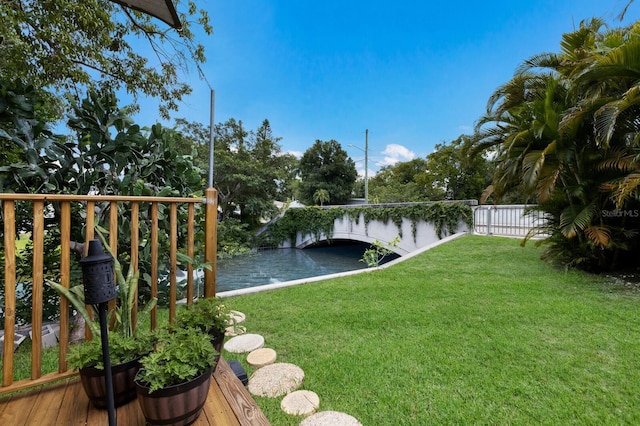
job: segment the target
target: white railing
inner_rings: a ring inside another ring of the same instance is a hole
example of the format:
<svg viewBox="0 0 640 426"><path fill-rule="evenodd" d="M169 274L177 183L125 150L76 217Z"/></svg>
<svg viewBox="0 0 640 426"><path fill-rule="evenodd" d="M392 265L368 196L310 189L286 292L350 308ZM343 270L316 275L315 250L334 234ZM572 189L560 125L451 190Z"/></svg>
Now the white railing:
<svg viewBox="0 0 640 426"><path fill-rule="evenodd" d="M513 236L520 236L525 237L531 229L543 225L546 221L544 213L536 210L532 210L533 205L482 205L474 208L474 233L488 235ZM538 238L545 235L537 234Z"/></svg>

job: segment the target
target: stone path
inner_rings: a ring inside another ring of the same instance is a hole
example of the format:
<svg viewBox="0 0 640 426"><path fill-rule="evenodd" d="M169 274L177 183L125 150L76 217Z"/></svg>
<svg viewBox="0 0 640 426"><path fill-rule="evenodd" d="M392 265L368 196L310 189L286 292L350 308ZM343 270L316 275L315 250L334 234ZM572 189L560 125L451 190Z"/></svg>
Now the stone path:
<svg viewBox="0 0 640 426"><path fill-rule="evenodd" d="M261 348L251 352L247 357L247 363L255 368L260 368L274 363L277 357L275 350L268 348Z"/></svg>
<svg viewBox="0 0 640 426"><path fill-rule="evenodd" d="M302 369L295 365L287 363L275 363L261 368L255 371L250 378L248 385L249 392L257 396L266 397L276 397L284 395L298 388L302 383L304 379L304 373Z"/></svg>
<svg viewBox="0 0 640 426"><path fill-rule="evenodd" d="M307 416L312 414L319 408L319 398L316 393L306 390L299 390L288 394L284 397L281 403L281 409L286 413L292 415L298 415Z"/></svg>
<svg viewBox="0 0 640 426"><path fill-rule="evenodd" d="M255 334L246 334L233 337L227 341L224 345L224 349L232 353L241 353L250 352L257 349L264 347L264 339L261 335Z"/></svg>
<svg viewBox="0 0 640 426"><path fill-rule="evenodd" d="M345 413L330 411L316 412L320 405L319 396L310 390L297 390L302 384L304 380L304 372L300 367L289 363L275 363L277 356L275 350L263 347L265 342L263 337L257 334L246 334L246 327L236 325L246 319L243 313L236 311L232 311L234 324L227 328L226 335L232 337L224 345L224 349L233 353L249 353L247 357L247 363L256 369L250 378L247 387L250 393L257 396L275 398L285 395L281 402L281 409L287 414L297 416L306 416L299 426L363 426L357 419Z"/></svg>
<svg viewBox="0 0 640 426"><path fill-rule="evenodd" d="M319 412L307 418L300 423L300 426L363 426L356 418L344 413L332 411L325 411L323 412Z"/></svg>

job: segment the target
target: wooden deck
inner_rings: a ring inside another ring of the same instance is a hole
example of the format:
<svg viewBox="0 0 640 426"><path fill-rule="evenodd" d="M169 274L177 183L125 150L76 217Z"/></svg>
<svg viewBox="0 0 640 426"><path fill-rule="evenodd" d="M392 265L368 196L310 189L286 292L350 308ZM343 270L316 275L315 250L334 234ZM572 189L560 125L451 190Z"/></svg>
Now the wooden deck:
<svg viewBox="0 0 640 426"><path fill-rule="evenodd" d="M108 425L108 415L106 410L98 410L91 405L78 378L75 378L39 389L0 399L0 425L14 426L23 425L51 426L68 425ZM222 357L211 382L210 391L202 413L193 425L242 426L271 425L248 392ZM136 400L116 409L117 425L121 426L136 425L145 425L145 419Z"/></svg>

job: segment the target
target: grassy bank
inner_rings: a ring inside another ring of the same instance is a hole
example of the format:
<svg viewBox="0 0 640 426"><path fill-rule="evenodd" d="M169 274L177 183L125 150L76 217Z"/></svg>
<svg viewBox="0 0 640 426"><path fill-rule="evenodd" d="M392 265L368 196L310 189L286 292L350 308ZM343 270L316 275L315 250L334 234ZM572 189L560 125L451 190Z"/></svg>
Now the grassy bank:
<svg viewBox="0 0 640 426"><path fill-rule="evenodd" d="M556 270L539 260L539 251L531 245L521 249L518 240L468 236L439 247L386 270L290 288L228 299L229 305L247 314L247 331L264 335L267 347L276 349L279 361L298 364L306 373L303 388L318 393L322 409L348 412L366 425L467 424L640 424L640 320L639 311L640 293L608 286L603 278ZM285 415L280 409L280 399L255 398L273 425L297 425L301 419ZM225 353L225 358L244 360L246 356Z"/></svg>

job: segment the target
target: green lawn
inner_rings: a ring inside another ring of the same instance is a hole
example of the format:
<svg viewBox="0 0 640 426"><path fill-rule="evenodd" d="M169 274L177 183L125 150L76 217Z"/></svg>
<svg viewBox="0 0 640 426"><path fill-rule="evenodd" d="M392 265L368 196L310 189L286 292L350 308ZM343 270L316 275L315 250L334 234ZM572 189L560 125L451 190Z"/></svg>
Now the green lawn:
<svg viewBox="0 0 640 426"><path fill-rule="evenodd" d="M466 236L385 270L284 289L228 299L228 305L247 314L247 331L264 335L267 347L277 350L279 362L292 362L305 370L304 388L318 393L322 410L345 411L367 425L477 424L640 424L640 292L611 286L605 278L556 270L539 260L540 251L530 244L521 249L519 240L471 236ZM281 399L255 398L273 425L298 425L301 419L285 415L280 409ZM245 360L245 356L225 353L225 358Z"/></svg>

